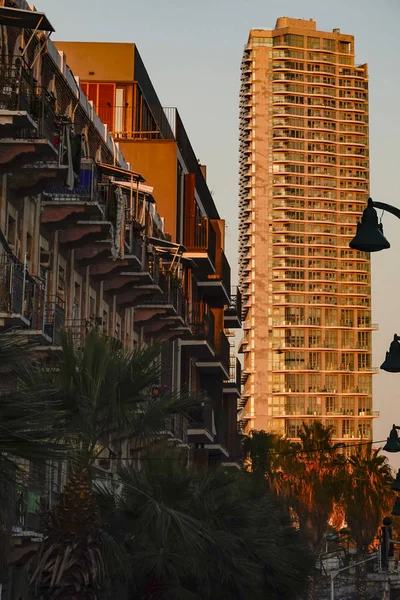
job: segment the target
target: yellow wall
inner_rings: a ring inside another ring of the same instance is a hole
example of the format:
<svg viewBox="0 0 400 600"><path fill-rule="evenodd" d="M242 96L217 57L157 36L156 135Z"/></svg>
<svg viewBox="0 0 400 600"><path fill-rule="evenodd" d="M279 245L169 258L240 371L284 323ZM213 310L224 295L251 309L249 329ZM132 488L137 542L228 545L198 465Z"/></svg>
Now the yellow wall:
<svg viewBox="0 0 400 600"><path fill-rule="evenodd" d="M176 240L176 225L177 161L177 149L175 141L163 140L150 140L125 141L119 140L120 148L126 160L131 163L133 169L143 175L149 185L153 186L154 190L153 194L157 204L157 210L160 216L165 217L165 231L172 235L172 241Z"/></svg>
<svg viewBox="0 0 400 600"><path fill-rule="evenodd" d="M58 50L63 51L66 55L66 62L74 74L84 81L88 81L92 80L97 81L111 82L132 81L134 72L134 51L135 45L131 43L82 42L74 42L56 41L55 44Z"/></svg>

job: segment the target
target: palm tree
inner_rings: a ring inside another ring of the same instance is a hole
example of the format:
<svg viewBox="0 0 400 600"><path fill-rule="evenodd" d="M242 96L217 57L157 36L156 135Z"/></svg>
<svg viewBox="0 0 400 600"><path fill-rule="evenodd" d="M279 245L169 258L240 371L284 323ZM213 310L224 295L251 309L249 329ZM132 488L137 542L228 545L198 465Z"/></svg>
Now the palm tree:
<svg viewBox="0 0 400 600"><path fill-rule="evenodd" d="M103 540L97 505L93 495L93 467L97 458L109 450L110 440L128 440L141 436L143 446L150 444L158 433L165 430L165 418L178 413L185 413L198 405L199 399L184 393L164 394L155 402L151 394L151 387L159 382L160 372L157 362L161 350L158 345L128 353L117 349L112 340L92 331L88 335L82 348L76 351L71 336L66 334L63 339L61 360L55 369L36 367L27 370L22 384L27 393L40 379L47 388L47 397L56 399L60 406L60 412L65 420L68 437L64 439L69 449L71 459L66 467L68 480L58 503L48 514L45 525L46 538L33 562L31 580L38 593L48 598L73 600L96 598L98 589L107 577L107 567L102 550Z"/></svg>
<svg viewBox="0 0 400 600"><path fill-rule="evenodd" d="M0 337L0 577L4 578L12 549L11 540L15 514L17 488L24 489L28 485L29 471L26 467L29 461L43 462L53 456L62 456L63 450L61 444L56 444L51 440L62 433L62 423L60 419L55 427L54 423L55 405L41 393L42 389L41 383L37 382L36 393L22 394L19 382L19 376L27 364L31 364L38 358L16 333L2 333Z"/></svg>
<svg viewBox="0 0 400 600"><path fill-rule="evenodd" d="M244 437L243 444L243 452L249 463L246 468L254 474L266 480L270 489L277 493L281 493L284 483L284 473L285 457L293 453L293 449L290 441L275 433L262 431L251 431L249 435Z"/></svg>
<svg viewBox="0 0 400 600"><path fill-rule="evenodd" d="M309 425L303 423L299 433L300 443L292 443L278 435L255 431L244 444L252 461L252 468L258 471L263 471L271 489L284 498L296 523L309 543L311 551L317 555L320 553L325 533L333 516L337 513L337 506L341 497L340 474L344 459L337 451L340 446L332 443L333 427L326 427L318 420ZM310 576L308 598L312 599L314 595L314 578Z"/></svg>
<svg viewBox="0 0 400 600"><path fill-rule="evenodd" d="M384 516L390 508L393 502L393 493L390 488L393 481L391 470L386 457L380 454L380 449L372 449L372 443L359 445L347 461L344 477L343 494L343 502L346 520L357 549L358 557L361 561L368 553ZM366 596L366 588L365 565L360 565L357 570L357 587L359 600L364 600Z"/></svg>
<svg viewBox="0 0 400 600"><path fill-rule="evenodd" d="M125 550L129 566L128 590L123 599L142 598L146 600L158 599L237 600L244 598L265 598L286 600L298 598L307 581L312 562L307 546L299 532L292 527L288 516L278 498L265 490L265 485L252 474L221 469L211 470L206 473L188 469L178 455L170 453L149 454L141 472L131 468L123 469L120 474L123 487L121 494L116 496L103 489L101 494L104 518L109 532Z"/></svg>
<svg viewBox="0 0 400 600"><path fill-rule="evenodd" d="M314 551L318 552L334 508L335 500L340 499L340 489L338 485L338 475L344 459L337 452L340 446L332 443L333 427L326 427L318 420L309 425L303 423L302 428L299 432L300 443L292 445L294 452L286 456L284 465L286 485L283 491L286 495L297 516L300 528L306 533Z"/></svg>

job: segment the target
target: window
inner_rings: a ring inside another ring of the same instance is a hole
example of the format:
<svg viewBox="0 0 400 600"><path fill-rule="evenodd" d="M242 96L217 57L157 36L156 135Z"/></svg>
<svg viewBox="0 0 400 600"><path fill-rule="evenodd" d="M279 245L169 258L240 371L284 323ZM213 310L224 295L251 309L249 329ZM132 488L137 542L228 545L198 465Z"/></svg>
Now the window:
<svg viewBox="0 0 400 600"><path fill-rule="evenodd" d="M341 53L346 54L350 54L351 49L351 45L350 42L346 41L339 41L339 46L338 51Z"/></svg>
<svg viewBox="0 0 400 600"><path fill-rule="evenodd" d="M326 50L331 51L335 51L335 40L331 39L328 39L324 38L323 41L323 49Z"/></svg>
<svg viewBox="0 0 400 600"><path fill-rule="evenodd" d="M289 34L285 34L284 37L284 44L290 46L298 47L303 48L304 46L304 36L300 35Z"/></svg>
<svg viewBox="0 0 400 600"><path fill-rule="evenodd" d="M361 421L360 423L359 421L359 437L370 439L371 437L371 425L369 421L365 422Z"/></svg>
<svg viewBox="0 0 400 600"><path fill-rule="evenodd" d="M353 416L355 412L355 398L351 396L344 396L342 400L342 412L344 415Z"/></svg>
<svg viewBox="0 0 400 600"><path fill-rule="evenodd" d="M336 413L337 411L337 399L334 397L326 397L325 403L326 407L326 414Z"/></svg>
<svg viewBox="0 0 400 600"><path fill-rule="evenodd" d="M320 38L314 37L307 37L307 48L312 49L319 49L320 47Z"/></svg>
<svg viewBox="0 0 400 600"><path fill-rule="evenodd" d="M354 436L354 422L350 420L343 420L342 427L342 437L345 438L353 438Z"/></svg>

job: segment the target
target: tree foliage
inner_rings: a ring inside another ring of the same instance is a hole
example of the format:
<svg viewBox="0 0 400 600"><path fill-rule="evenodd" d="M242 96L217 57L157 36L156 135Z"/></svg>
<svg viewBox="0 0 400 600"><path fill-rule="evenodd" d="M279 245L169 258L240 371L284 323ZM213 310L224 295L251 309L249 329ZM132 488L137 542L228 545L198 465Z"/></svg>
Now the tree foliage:
<svg viewBox="0 0 400 600"><path fill-rule="evenodd" d="M220 468L203 473L190 469L175 455L165 453L161 456L148 457L142 470L125 469L120 472L123 488L120 495L110 494L104 487L101 492L104 519L109 533L124 547L130 567L129 589L126 598L138 598L223 600L248 598L295 599L304 587L313 560L302 535L292 525L288 514L276 496L267 491L258 478L249 473L242 473Z"/></svg>

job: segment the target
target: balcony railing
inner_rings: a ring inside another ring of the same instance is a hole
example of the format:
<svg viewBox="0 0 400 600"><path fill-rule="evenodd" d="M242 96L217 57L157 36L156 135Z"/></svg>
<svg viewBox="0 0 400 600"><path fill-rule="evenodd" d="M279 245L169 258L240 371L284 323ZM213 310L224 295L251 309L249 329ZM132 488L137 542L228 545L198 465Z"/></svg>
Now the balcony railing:
<svg viewBox="0 0 400 600"><path fill-rule="evenodd" d="M228 339L224 332L220 332L219 336L216 334L215 347L216 353L219 359L223 365L226 371L229 372L230 370L230 344Z"/></svg>
<svg viewBox="0 0 400 600"><path fill-rule="evenodd" d="M44 333L51 338L53 345L60 346L62 333L65 325L65 301L60 296L56 295L54 296L50 296L49 300L46 305L44 328Z"/></svg>
<svg viewBox="0 0 400 600"><path fill-rule="evenodd" d="M194 303L192 307L192 312L190 316L190 325L194 339L203 339L207 341L212 348L215 348L215 319L213 314L211 311L207 313L202 312L202 305L199 303Z"/></svg>
<svg viewBox="0 0 400 600"><path fill-rule="evenodd" d="M149 140L160 139L174 140L174 136L176 108L170 107L148 107L145 105L136 105L132 106L128 104L123 106L119 105L97 105L96 110L101 121L107 124L112 135L119 138L140 140L145 139Z"/></svg>
<svg viewBox="0 0 400 600"><path fill-rule="evenodd" d="M215 267L216 259L216 234L209 219L199 216L197 217L186 217L184 224L184 245L188 252L207 253L211 262Z"/></svg>
<svg viewBox="0 0 400 600"><path fill-rule="evenodd" d="M230 385L236 387L239 391L241 388L241 364L238 358L234 357L235 356L230 356L229 379L225 380L224 383L226 385Z"/></svg>
<svg viewBox="0 0 400 600"><path fill-rule="evenodd" d="M150 274L154 284L158 285L160 281L160 259L158 253L146 252L144 254L144 258L142 266L142 271L146 271Z"/></svg>
<svg viewBox="0 0 400 600"><path fill-rule="evenodd" d="M35 95L35 91L36 83L23 60L20 57L12 56L3 57L2 66L0 73L0 110L21 111L31 112Z"/></svg>
<svg viewBox="0 0 400 600"><path fill-rule="evenodd" d="M182 287L176 285L172 285L170 289L170 299L173 306L178 316L182 318L186 323L188 320L188 300L182 288Z"/></svg>
<svg viewBox="0 0 400 600"><path fill-rule="evenodd" d="M231 285L231 269L228 261L224 252L221 250L219 257L217 255L216 268L216 273L217 277L221 280L229 296L230 295Z"/></svg>
<svg viewBox="0 0 400 600"><path fill-rule="evenodd" d="M24 266L17 258L5 253L0 256L0 312L22 315L23 311L24 297L24 292L26 277Z"/></svg>
<svg viewBox="0 0 400 600"><path fill-rule="evenodd" d="M45 311L45 289L44 282L36 278L32 278L32 280L28 280L26 284L26 294L24 315L30 322L31 329L38 331L43 331L44 327Z"/></svg>
<svg viewBox="0 0 400 600"><path fill-rule="evenodd" d="M105 203L106 195L101 187L97 185L97 174L94 161L87 159L82 159L80 166L79 181L77 181L76 185L71 189L65 186L52 186L44 190L44 194L50 196L58 201L70 202L74 200L93 200L97 198L103 203Z"/></svg>
<svg viewBox="0 0 400 600"><path fill-rule="evenodd" d="M235 287L231 288L230 301L228 305L225 309L225 317L236 317L240 323L241 322L242 316L242 296L239 288Z"/></svg>
<svg viewBox="0 0 400 600"><path fill-rule="evenodd" d="M27 64L21 56L10 55L2 58L2 67L0 71L0 110L19 111L26 111L37 124L36 130L32 127L18 132L17 137L25 139L46 138L54 145L58 146L59 136L57 131L60 127L60 120L55 113L55 96L44 88L39 86Z"/></svg>

